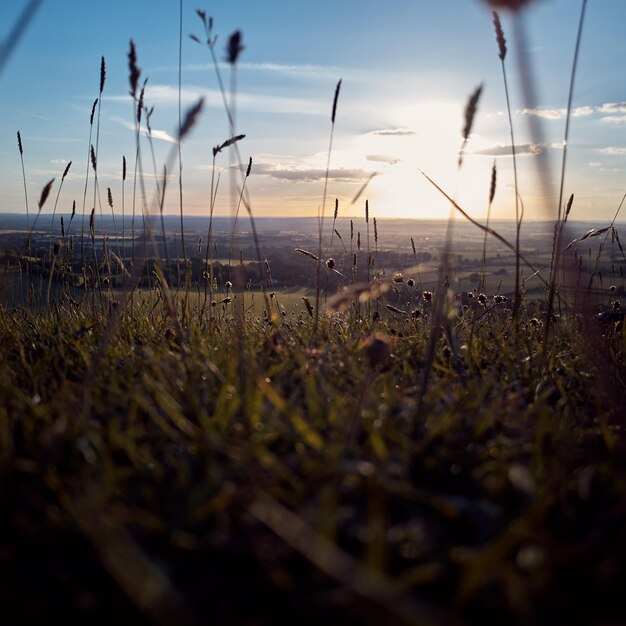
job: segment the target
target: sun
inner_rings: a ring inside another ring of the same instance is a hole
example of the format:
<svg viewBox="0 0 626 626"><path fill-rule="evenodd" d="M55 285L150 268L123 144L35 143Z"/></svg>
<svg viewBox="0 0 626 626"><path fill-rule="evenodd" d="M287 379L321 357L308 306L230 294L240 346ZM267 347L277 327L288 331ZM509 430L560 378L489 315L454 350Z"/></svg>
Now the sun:
<svg viewBox="0 0 626 626"><path fill-rule="evenodd" d="M379 175L374 178L367 189L367 195L377 214L385 217L435 219L446 219L452 214L449 201L421 174L420 170L429 176L470 213L479 215L486 212L486 200L488 193L491 163L488 159L472 154L471 141L462 168L458 168L458 158L461 145L460 123L455 125L454 121L460 121L458 106L450 104L435 104L412 107L404 106L392 112L394 118L408 121L406 126L384 131L374 131L360 137L354 148L368 155L370 159L380 162Z"/></svg>

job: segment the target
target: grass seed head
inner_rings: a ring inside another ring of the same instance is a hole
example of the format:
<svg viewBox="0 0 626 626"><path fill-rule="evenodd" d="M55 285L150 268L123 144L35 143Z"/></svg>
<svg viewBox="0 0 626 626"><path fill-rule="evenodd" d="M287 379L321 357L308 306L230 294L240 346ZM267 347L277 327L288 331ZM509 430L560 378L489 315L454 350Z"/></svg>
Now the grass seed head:
<svg viewBox="0 0 626 626"><path fill-rule="evenodd" d="M245 48L242 44L242 35L241 31L237 30L230 36L228 42L226 50L226 60L229 64L233 65L237 63L239 57Z"/></svg>
<svg viewBox="0 0 626 626"><path fill-rule="evenodd" d="M335 122L337 107L339 94L342 81L343 80L339 80L336 86L333 102L332 112L331 119L331 123L334 124Z"/></svg>
<svg viewBox="0 0 626 626"><path fill-rule="evenodd" d="M55 179L53 178L43 187L38 204L39 211L41 211L50 193L53 184Z"/></svg>
<svg viewBox="0 0 626 626"><path fill-rule="evenodd" d="M106 77L106 70L105 57L103 56L101 57L100 78L100 87L99 91L101 95L102 93L104 88Z"/></svg>
<svg viewBox="0 0 626 626"><path fill-rule="evenodd" d="M137 64L137 60L136 49L134 41L131 38L130 43L130 49L128 54L129 68L130 95L134 98L136 97L138 84L141 73L141 71Z"/></svg>
<svg viewBox="0 0 626 626"><path fill-rule="evenodd" d="M506 42L498 13L494 10L492 13L493 21L496 33L496 38L498 45L498 55L502 62L504 61L507 51Z"/></svg>

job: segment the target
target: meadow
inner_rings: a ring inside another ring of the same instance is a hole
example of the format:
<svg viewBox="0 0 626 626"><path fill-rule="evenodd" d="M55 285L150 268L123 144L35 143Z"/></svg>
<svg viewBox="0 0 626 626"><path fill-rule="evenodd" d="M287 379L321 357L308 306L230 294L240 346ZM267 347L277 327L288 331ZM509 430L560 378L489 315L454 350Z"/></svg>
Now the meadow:
<svg viewBox="0 0 626 626"><path fill-rule="evenodd" d="M529 223L521 241L522 214L507 223L473 221L451 197L457 239L450 235L447 224L415 224L415 234L369 215L365 197L357 244L353 221L335 213L278 228L255 218L246 199L247 168L237 180L242 223L219 222L210 203L204 222L187 221L186 241L159 212L161 187L153 210L124 228L92 215L58 214L44 229L42 209L55 195L47 185L26 225L17 217L3 223L0 330L0 602L3 623L17 626L44 622L151 625L404 624L624 624L623 586L626 579L626 450L623 423L626 394L626 329L622 307L624 258L618 225L569 222L571 200L550 225ZM146 114L132 42L128 70L138 118ZM468 140L480 93L469 97L461 143ZM178 130L182 142L200 113L200 103L190 110ZM199 10L208 49L215 59L212 20ZM331 132L340 113L339 84L329 106ZM238 62L240 41L234 34L227 49L231 66ZM92 146L87 172L97 178L97 155ZM496 44L503 65L506 52L496 20ZM213 151L238 149L235 134Z"/></svg>

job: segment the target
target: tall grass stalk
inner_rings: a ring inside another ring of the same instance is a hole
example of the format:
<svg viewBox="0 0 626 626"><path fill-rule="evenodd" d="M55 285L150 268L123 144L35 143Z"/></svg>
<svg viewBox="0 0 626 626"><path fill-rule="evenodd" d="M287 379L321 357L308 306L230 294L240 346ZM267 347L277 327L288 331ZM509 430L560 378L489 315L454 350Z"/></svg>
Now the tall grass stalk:
<svg viewBox="0 0 626 626"><path fill-rule="evenodd" d="M20 154L21 168L22 172L24 193L25 199L26 217L27 229L30 229L29 207L27 185L26 181L24 161L23 152L23 145L21 135L21 133L18 129L17 134L18 149Z"/></svg>
<svg viewBox="0 0 626 626"><path fill-rule="evenodd" d="M516 333L517 337L519 334L519 313L521 302L520 275L520 257L519 259L521 229L523 217L523 207L520 203L519 187L518 182L517 159L508 83L505 61L507 51L506 42L499 15L496 11L492 12L493 21L498 47L498 56L500 60L505 94L510 135L511 145L511 154L513 163L515 206L516 232L515 241L516 252L515 259L515 288L514 302L512 316L515 323Z"/></svg>
<svg viewBox="0 0 626 626"><path fill-rule="evenodd" d="M90 117L90 124L88 144L86 164L85 181L83 192L81 227L81 264L83 267L83 278L86 284L86 264L85 241L85 230L86 208L86 198L88 189L91 160L91 152L94 118L99 98L97 98L93 101Z"/></svg>
<svg viewBox="0 0 626 626"><path fill-rule="evenodd" d="M553 246L550 279L550 285L546 315L546 321L543 346L547 347L552 327L555 294L557 289L558 270L560 263L562 241L566 218L563 214L563 203L570 125L572 110L575 81L579 54L581 46L583 28L587 3L587 0L582 0L575 47L570 78L563 144L558 203L557 222L557 236ZM571 202L568 207L571 209Z"/></svg>
<svg viewBox="0 0 626 626"><path fill-rule="evenodd" d="M486 228L488 229L490 224L491 210L496 188L497 172L495 159L492 167L490 187L488 201L486 224ZM480 289L485 290L485 274L488 230L484 230L483 245L481 261L481 270ZM516 253L516 258L519 256Z"/></svg>
<svg viewBox="0 0 626 626"><path fill-rule="evenodd" d="M330 162L332 150L337 109L339 95L342 81L340 79L336 85L331 114L331 127L324 182L323 194L321 207L318 210L318 261L316 271L316 285L315 314L313 334L314 340L318 331L319 318L321 283L321 268L322 258L323 230L328 183L330 167Z"/></svg>
<svg viewBox="0 0 626 626"><path fill-rule="evenodd" d="M244 49L241 32L236 30L230 37L226 49L227 55L226 59L231 67L231 93L230 102L227 96L215 51L217 36L213 34L213 19L201 10L195 11L202 22L205 33L205 42L201 41L198 37L192 34L190 38L209 49L218 84L229 125L231 139L222 144L222 148L229 146L231 158L231 174L237 170L241 177L241 188L243 192L241 200L249 216L259 268L261 279L261 287L268 311L271 307L263 279L260 245L250 199L245 183L245 177L238 141L246 135L235 135L236 119L235 111L236 77L236 65L239 57ZM210 217L209 231L211 228L217 188L211 194ZM231 202L235 197L236 184L231 176ZM215 162L213 164L211 186L213 187ZM207 246L211 246L211 238L209 234ZM209 272L212 281L212 266ZM233 153L236 158L232 159Z"/></svg>
<svg viewBox="0 0 626 626"><path fill-rule="evenodd" d="M183 322L187 316L188 298L190 286L190 277L191 269L188 262L185 238L184 217L183 184L182 173L183 175L182 146L179 141L178 148L178 161L179 203L181 238L181 243L185 273L185 287L183 303ZM182 124L182 42L183 34L182 30L183 26L183 1L179 0L179 29L178 52L178 123L180 128Z"/></svg>

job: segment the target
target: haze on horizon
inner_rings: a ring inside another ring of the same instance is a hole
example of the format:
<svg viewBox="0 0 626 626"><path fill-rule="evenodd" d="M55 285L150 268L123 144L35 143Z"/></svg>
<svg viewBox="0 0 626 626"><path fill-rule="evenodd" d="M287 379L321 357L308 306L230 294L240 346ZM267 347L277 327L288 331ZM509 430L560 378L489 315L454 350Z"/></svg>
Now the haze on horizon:
<svg viewBox="0 0 626 626"><path fill-rule="evenodd" d="M378 3L297 3L282 1L203 4L183 0L181 96L183 112L202 95L207 99L201 120L182 147L184 210L188 215L208 215L212 148L229 137L228 123L208 50L187 36L204 34L195 9L212 14L219 38L216 48L220 60L230 32L241 29L245 48L237 67L237 132L247 135L239 144L243 162L254 159L248 186L255 216L315 216L322 202L330 129L330 114L336 83L341 79L325 214L330 215L337 197L341 216L362 216L365 199L376 217L446 218L450 213L449 203L419 174L419 167L457 198L472 217L485 217L491 168L495 158L499 178L492 218L514 218L513 176L505 96L490 9L482 0L451 0L444 2L389 0L382 12ZM22 135L30 209L33 213L43 185L53 177L56 182L44 211L51 212L63 169L73 161L59 199L58 212L68 213L74 200L81 211L89 149L89 116L99 89L101 56L106 60L106 81L101 102L98 168L100 202L105 213L109 211L106 194L110 186L116 213L121 212L122 156L126 157L129 172L124 191L127 212L132 192L134 157L133 105L128 94L128 40L135 40L142 79L148 76L145 103L154 107L151 124L159 173L173 144L178 122L178 70L179 2L174 0L92 3L75 0L46 0L0 78L0 212L24 212L24 192L16 132ZM626 105L621 68L626 46L620 30L626 21L626 2L592 2L588 4L573 102L565 193L576 195L571 218L601 223L613 217L623 195L626 158ZM537 182L537 155L543 151L551 164L552 193L557 194L569 79L581 3L570 0L536 0L522 18L539 101L531 108L520 91L513 22L508 12L500 14L508 44L507 63L521 190L527 219L551 219L556 209L554 196L546 201ZM478 84L485 85L460 174L457 168L465 103ZM220 187L216 215L231 214L228 152L217 159ZM165 214L179 212L177 162L168 178ZM148 140L142 135L142 156L149 198L153 195L154 173ZM2 39L26 2L1 5ZM528 120L539 120L543 133L542 146L535 143L529 131ZM349 203L373 173L377 173L357 203ZM93 175L90 171L87 211L93 203ZM228 86L231 70L224 62L220 68Z"/></svg>

